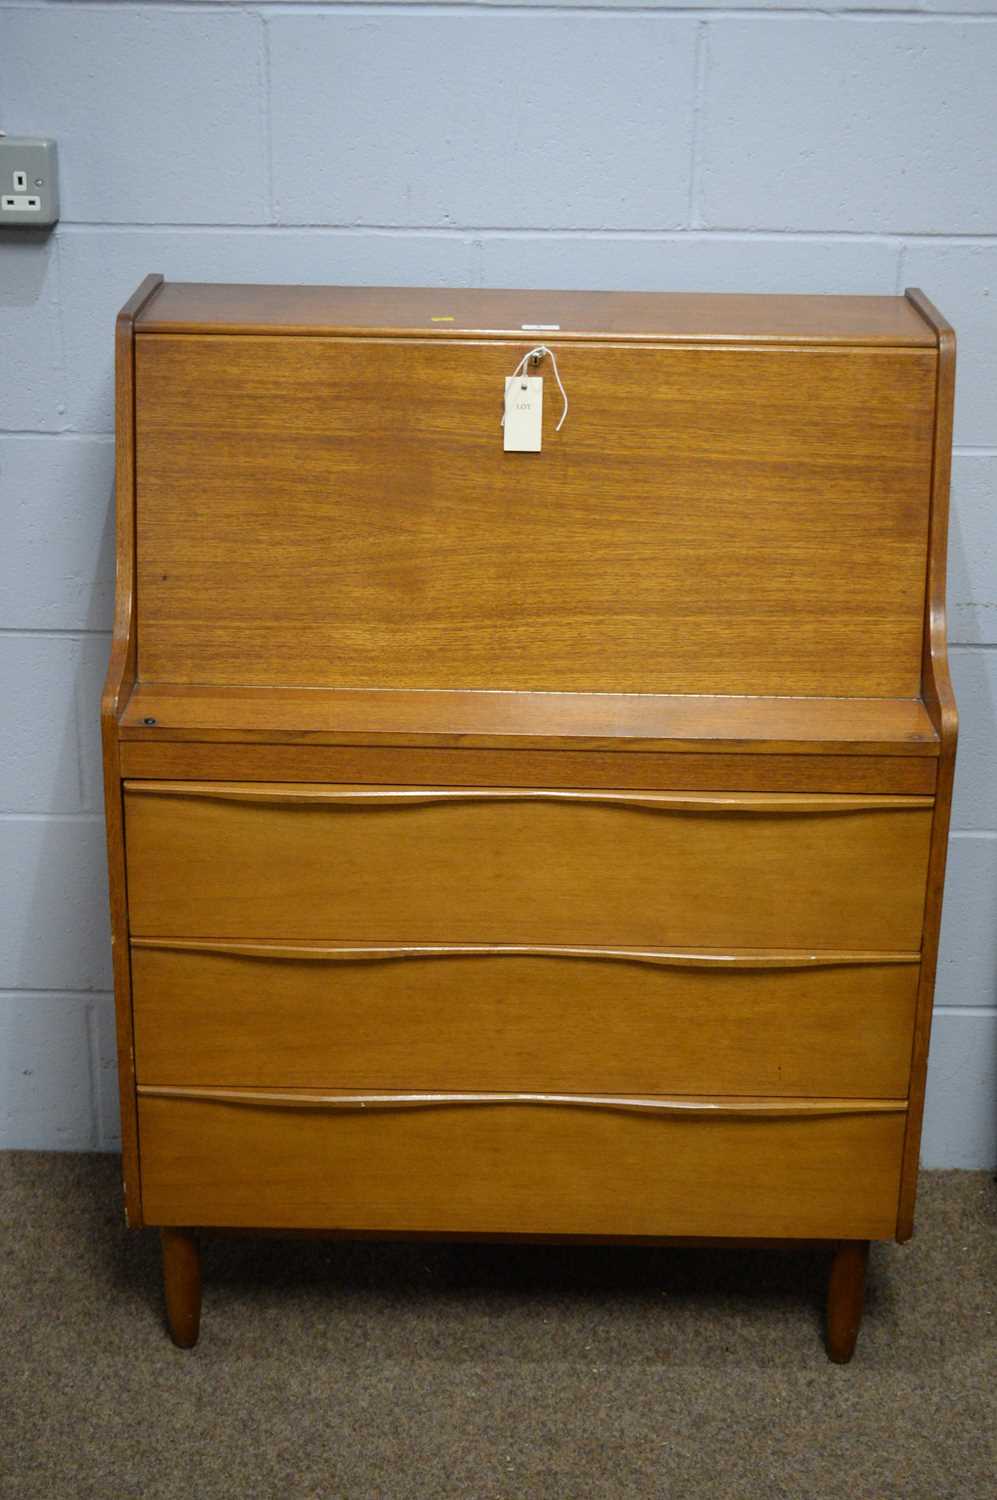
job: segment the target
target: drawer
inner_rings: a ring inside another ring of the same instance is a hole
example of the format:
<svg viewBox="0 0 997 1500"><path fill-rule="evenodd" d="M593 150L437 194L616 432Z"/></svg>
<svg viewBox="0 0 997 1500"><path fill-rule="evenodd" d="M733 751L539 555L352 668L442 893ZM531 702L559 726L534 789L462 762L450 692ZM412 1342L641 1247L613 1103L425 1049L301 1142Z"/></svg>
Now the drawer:
<svg viewBox="0 0 997 1500"><path fill-rule="evenodd" d="M932 802L922 797L441 789L131 781L125 784L129 906L132 935L407 943L655 945L910 951L920 946Z"/></svg>
<svg viewBox="0 0 997 1500"><path fill-rule="evenodd" d="M835 1113L833 1104L785 1115L770 1101L730 1114L724 1102L584 1100L561 1095L406 1103L403 1096L247 1095L231 1103L215 1098L163 1097L139 1090L143 1209L148 1224L490 1233L823 1238L887 1238L895 1231L905 1113L902 1106Z"/></svg>
<svg viewBox="0 0 997 1500"><path fill-rule="evenodd" d="M435 948L263 945L139 940L132 947L132 984L137 1072L140 1083L319 1087L331 1079L344 1088L572 1090L821 1096L898 1097L906 1095L919 964L880 956L672 953L593 949Z"/></svg>

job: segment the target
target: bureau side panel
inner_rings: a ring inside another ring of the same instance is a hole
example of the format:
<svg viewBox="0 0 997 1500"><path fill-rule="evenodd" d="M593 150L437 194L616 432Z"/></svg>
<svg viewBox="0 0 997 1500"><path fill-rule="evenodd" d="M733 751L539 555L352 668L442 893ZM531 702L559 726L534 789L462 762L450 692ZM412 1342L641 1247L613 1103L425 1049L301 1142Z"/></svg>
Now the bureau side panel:
<svg viewBox="0 0 997 1500"><path fill-rule="evenodd" d="M115 541L116 563L115 610L110 657L100 707L110 918L115 999L117 1060L121 1119L123 1193L126 1222L132 1227L142 1226L142 1211L131 999L128 908L123 816L123 794L118 720L135 684L137 656L135 589L135 396L134 323L144 305L155 295L164 280L160 274L148 275L119 312L115 330Z"/></svg>
<svg viewBox="0 0 997 1500"><path fill-rule="evenodd" d="M898 1219L897 1236L902 1242L912 1235L931 1027L958 732L958 718L947 658L946 592L949 503L955 385L956 344L954 330L920 291L908 290L907 297L935 331L938 341L938 368L933 450L932 497L926 609L923 643L924 665L924 700L941 741L923 928L923 956L911 1068L911 1084Z"/></svg>
<svg viewBox="0 0 997 1500"><path fill-rule="evenodd" d="M143 679L182 683L563 691L916 697L919 690L935 366L931 349L586 346L566 342L556 350L571 409L559 433L560 399L547 367L543 452L504 453L500 421L505 380L530 342L145 335L138 337L138 471L139 659Z"/></svg>

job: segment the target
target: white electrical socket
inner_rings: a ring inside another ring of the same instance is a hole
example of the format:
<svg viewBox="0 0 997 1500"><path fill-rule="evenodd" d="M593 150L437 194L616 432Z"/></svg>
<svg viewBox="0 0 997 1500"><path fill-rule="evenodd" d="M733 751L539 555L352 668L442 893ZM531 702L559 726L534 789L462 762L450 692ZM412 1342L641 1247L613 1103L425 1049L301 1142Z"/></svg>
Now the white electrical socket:
<svg viewBox="0 0 997 1500"><path fill-rule="evenodd" d="M49 139L8 137L0 134L0 230L19 228L48 228L55 224L59 218L57 153L55 141Z"/></svg>

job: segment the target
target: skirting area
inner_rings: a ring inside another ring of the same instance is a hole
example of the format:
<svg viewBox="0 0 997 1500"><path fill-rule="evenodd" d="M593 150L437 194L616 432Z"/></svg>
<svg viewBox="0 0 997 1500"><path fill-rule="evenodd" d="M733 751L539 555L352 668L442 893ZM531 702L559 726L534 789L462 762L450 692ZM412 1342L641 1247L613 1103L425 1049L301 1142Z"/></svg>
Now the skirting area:
<svg viewBox="0 0 997 1500"><path fill-rule="evenodd" d="M0 1157L0 1496L24 1500L351 1500L708 1500L990 1500L997 1455L997 1192L989 1173L927 1173L922 1177L918 1233L910 1246L873 1246L864 1326L853 1365L836 1368L824 1359L820 1329L825 1257L807 1253L206 1240L203 1337L193 1354L175 1350L163 1330L158 1235L123 1230L116 1157L8 1152Z"/></svg>

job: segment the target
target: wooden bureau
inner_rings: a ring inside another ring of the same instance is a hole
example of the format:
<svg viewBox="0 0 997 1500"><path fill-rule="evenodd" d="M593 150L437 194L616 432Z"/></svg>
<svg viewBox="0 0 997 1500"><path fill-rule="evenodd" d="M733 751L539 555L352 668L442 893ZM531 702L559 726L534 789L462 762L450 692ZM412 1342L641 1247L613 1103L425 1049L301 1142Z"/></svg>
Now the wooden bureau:
<svg viewBox="0 0 997 1500"><path fill-rule="evenodd" d="M127 1222L162 1229L169 1328L182 1346L197 1340L200 1306L198 1230L231 1229L829 1246L828 1352L848 1360L858 1331L868 1242L911 1236L956 734L946 657L944 587L954 359L953 332L926 299L489 292L168 284L150 275L122 311L117 326L117 611L103 722ZM506 379L520 365L544 380L541 452L505 452L501 425Z"/></svg>

